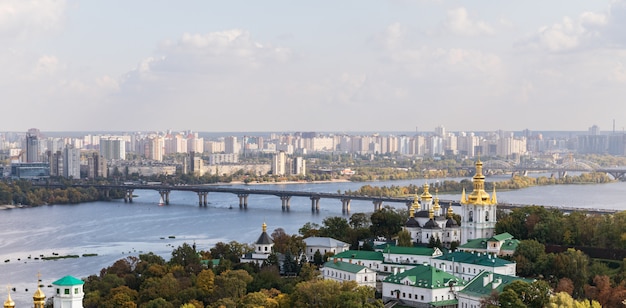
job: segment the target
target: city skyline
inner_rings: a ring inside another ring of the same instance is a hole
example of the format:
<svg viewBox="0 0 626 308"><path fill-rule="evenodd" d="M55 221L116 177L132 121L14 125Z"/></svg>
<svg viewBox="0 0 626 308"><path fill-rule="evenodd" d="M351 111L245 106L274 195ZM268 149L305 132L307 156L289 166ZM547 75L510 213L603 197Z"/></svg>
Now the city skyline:
<svg viewBox="0 0 626 308"><path fill-rule="evenodd" d="M626 24L626 1L570 1L505 3L415 0L407 0L294 3L286 1L253 2L188 1L184 3L146 1L9 1L0 4L0 62L4 69L0 74L6 110L3 131L23 131L36 126L45 131L148 131L156 127L203 132L292 132L296 131L349 132L424 132L443 124L448 131L520 131L529 128L539 131L584 131L594 124L606 131L624 131L626 120L614 117L626 111L620 100L626 93L626 39L622 30Z"/></svg>

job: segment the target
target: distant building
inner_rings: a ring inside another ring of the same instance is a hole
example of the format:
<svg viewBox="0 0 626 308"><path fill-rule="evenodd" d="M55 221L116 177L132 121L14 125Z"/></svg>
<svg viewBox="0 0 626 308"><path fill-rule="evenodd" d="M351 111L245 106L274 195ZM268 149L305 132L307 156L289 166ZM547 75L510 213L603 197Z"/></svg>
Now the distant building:
<svg viewBox="0 0 626 308"><path fill-rule="evenodd" d="M502 233L494 236L490 238L481 238L472 240L458 247L459 251L474 252L487 253L500 256L508 256L513 254L517 248L520 242L519 240L513 238L512 234L506 233Z"/></svg>
<svg viewBox="0 0 626 308"><path fill-rule="evenodd" d="M240 259L241 263L256 263L257 265L261 265L268 260L269 257L273 250L273 241L267 233L267 225L263 222L262 229L262 233L254 244L254 252L244 254Z"/></svg>
<svg viewBox="0 0 626 308"><path fill-rule="evenodd" d="M523 281L529 283L534 282L530 279L526 279L510 275L503 275L487 271L483 271L467 283L465 287L457 293L458 303L458 307L466 308L467 307L482 307L481 299L488 297L494 292L501 293L505 287L515 281Z"/></svg>
<svg viewBox="0 0 626 308"><path fill-rule="evenodd" d="M396 301L401 302L403 305L413 307L434 307L457 308L458 301L454 295L465 286L465 282L451 274L429 265L418 265L408 270L400 268L396 272L386 278L382 281L382 296L383 302Z"/></svg>
<svg viewBox="0 0 626 308"><path fill-rule="evenodd" d="M271 164L272 170L272 174L275 175L282 176L287 174L286 169L287 160L287 156L285 152L281 151L279 152L273 156L272 165Z"/></svg>
<svg viewBox="0 0 626 308"><path fill-rule="evenodd" d="M40 153L39 139L37 135L28 133L26 136L25 144L26 146L26 162L28 163L41 162Z"/></svg>
<svg viewBox="0 0 626 308"><path fill-rule="evenodd" d="M11 164L11 175L13 178L26 179L37 179L48 178L50 175L50 167L48 163L36 162L38 163L15 163Z"/></svg>
<svg viewBox="0 0 626 308"><path fill-rule="evenodd" d="M71 276L66 276L52 283L52 287L55 289L55 294L53 298L53 307L58 308L82 308L83 306L84 291L83 288L84 282L81 280Z"/></svg>
<svg viewBox="0 0 626 308"><path fill-rule="evenodd" d="M334 280L339 282L350 281L355 281L360 286L367 286L372 288L376 288L376 271L362 265L339 261L336 259L326 262L321 269L322 274L324 279Z"/></svg>
<svg viewBox="0 0 626 308"><path fill-rule="evenodd" d="M350 245L344 242L328 237L309 237L304 239L306 246L305 254L307 259L311 262L314 261L314 256L317 250L320 252L322 256L329 252L333 255L349 250Z"/></svg>
<svg viewBox="0 0 626 308"><path fill-rule="evenodd" d="M122 137L102 137L99 142L100 146L100 155L109 161L114 160L124 160L126 153L125 142Z"/></svg>

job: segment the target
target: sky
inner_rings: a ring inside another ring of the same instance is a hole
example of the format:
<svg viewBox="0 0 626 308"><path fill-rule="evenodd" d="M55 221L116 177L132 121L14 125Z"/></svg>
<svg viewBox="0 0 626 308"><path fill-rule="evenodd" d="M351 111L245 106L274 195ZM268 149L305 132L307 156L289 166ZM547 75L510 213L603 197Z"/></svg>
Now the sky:
<svg viewBox="0 0 626 308"><path fill-rule="evenodd" d="M0 5L0 131L25 131L31 127L46 131L97 131L190 130L203 132L374 131L431 131L438 125L450 131L586 130L596 124L602 130L625 129L626 119L626 0L485 1L399 0L318 1L100 0L1 0Z"/></svg>

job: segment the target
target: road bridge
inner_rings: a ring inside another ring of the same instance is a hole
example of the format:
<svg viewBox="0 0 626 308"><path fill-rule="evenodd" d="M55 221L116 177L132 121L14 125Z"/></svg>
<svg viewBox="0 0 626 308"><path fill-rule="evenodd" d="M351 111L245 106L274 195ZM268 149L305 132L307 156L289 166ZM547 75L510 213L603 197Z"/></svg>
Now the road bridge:
<svg viewBox="0 0 626 308"><path fill-rule="evenodd" d="M236 195L239 201L239 209L248 209L248 196L253 195L271 195L279 197L282 211L289 211L291 198L296 197L309 198L311 202L311 212L320 213L320 199L332 199L340 201L343 214L350 214L350 204L352 200L372 201L374 211L381 210L384 203L397 203L404 204L408 208L414 203L414 196L402 197L369 196L355 195L349 195L341 193L331 193L296 191L259 189L230 187L211 185L172 185L124 184L74 184L70 187L96 188L105 196L109 196L110 190L120 190L124 192L124 201L132 203L134 190L156 190L161 196L165 205L170 205L169 196L172 191L180 191L193 192L198 194L198 206L208 206L208 193L226 193ZM618 210L568 207L539 205L548 208L557 209L564 212L585 212L589 214L613 214ZM527 204L498 203L498 209L510 209L528 206ZM460 206L459 200L439 200L443 206ZM39 186L53 188L66 188L66 185L58 184L33 184Z"/></svg>

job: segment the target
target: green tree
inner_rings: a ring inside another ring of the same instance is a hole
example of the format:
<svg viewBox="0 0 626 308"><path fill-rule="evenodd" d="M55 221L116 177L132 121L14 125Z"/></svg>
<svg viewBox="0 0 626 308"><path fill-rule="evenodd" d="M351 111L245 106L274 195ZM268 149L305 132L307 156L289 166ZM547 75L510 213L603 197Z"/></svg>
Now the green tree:
<svg viewBox="0 0 626 308"><path fill-rule="evenodd" d="M199 255L193 247L186 243L184 243L172 252L172 256L169 262L170 265L179 265L183 267L188 273L192 273L196 274L200 272L202 268Z"/></svg>
<svg viewBox="0 0 626 308"><path fill-rule="evenodd" d="M388 206L384 206L381 210L373 212L370 217L371 223L370 230L374 236L382 236L389 240L401 230L403 220L403 216L394 209Z"/></svg>
<svg viewBox="0 0 626 308"><path fill-rule="evenodd" d="M413 243L410 234L407 230L401 230L398 234L398 246L405 247L412 247L413 245Z"/></svg>

